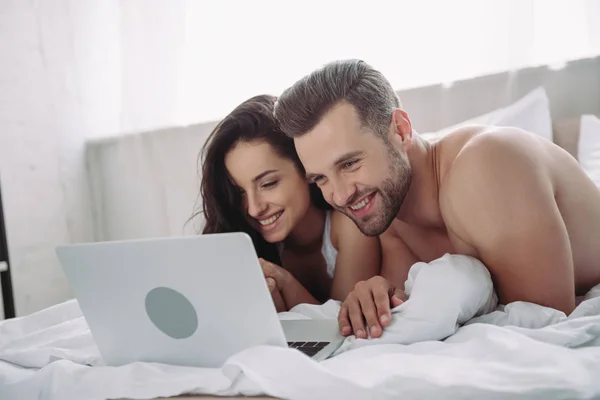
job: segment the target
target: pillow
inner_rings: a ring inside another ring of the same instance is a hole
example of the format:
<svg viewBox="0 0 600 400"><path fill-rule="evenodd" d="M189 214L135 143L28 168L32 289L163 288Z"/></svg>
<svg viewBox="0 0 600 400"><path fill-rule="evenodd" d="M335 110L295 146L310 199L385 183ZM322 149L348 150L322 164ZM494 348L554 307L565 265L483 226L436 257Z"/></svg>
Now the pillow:
<svg viewBox="0 0 600 400"><path fill-rule="evenodd" d="M553 142L553 137L552 122L550 113L549 102L545 89L542 87L538 87L530 92L520 99L513 103L507 106L440 130L440 131L422 134L429 139L437 139L462 126L477 124L478 125L492 125L516 127L531 132L547 139Z"/></svg>
<svg viewBox="0 0 600 400"><path fill-rule="evenodd" d="M580 133L578 145L578 160L583 169L600 189L600 119L593 115L582 115L581 118L580 129Z"/></svg>

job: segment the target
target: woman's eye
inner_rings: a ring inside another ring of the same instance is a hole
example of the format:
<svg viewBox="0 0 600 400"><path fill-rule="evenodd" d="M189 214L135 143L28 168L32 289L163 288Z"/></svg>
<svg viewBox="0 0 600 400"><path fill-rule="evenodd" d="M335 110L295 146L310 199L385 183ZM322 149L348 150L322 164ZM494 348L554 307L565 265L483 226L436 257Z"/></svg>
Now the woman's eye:
<svg viewBox="0 0 600 400"><path fill-rule="evenodd" d="M275 186L278 182L279 181L270 181L265 183L261 186L265 188L270 188Z"/></svg>

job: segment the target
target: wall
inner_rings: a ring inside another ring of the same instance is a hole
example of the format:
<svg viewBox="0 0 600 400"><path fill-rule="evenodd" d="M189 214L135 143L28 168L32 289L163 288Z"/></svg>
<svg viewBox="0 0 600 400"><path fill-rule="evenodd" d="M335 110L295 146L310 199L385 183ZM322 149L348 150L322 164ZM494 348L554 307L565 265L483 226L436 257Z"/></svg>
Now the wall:
<svg viewBox="0 0 600 400"><path fill-rule="evenodd" d="M0 5L0 174L3 191L17 315L24 315L68 299L71 295L54 253L55 245L93 240L92 214L85 164L84 142L90 138L110 136L174 125L178 111L179 70L185 34L186 0L170 0L167 7L163 0L104 0L100 1L54 0L35 1L1 0Z"/></svg>
<svg viewBox="0 0 600 400"><path fill-rule="evenodd" d="M91 240L92 232L90 206L84 159L84 139L91 126L101 126L105 129L111 129L106 117L111 109L101 106L116 97L115 87L98 81L98 75L116 70L102 60L119 50L102 45L111 43L111 25L100 27L92 23L100 18L110 22L114 7L108 2L44 1L3 0L0 4L0 150L0 169L17 315L24 315L67 299L72 296L54 253L57 244Z"/></svg>

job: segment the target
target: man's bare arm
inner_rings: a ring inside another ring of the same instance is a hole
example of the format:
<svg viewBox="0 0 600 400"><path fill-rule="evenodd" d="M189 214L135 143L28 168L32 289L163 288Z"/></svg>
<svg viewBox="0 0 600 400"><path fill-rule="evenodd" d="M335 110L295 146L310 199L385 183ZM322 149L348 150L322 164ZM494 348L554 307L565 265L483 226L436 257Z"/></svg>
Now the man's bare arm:
<svg viewBox="0 0 600 400"><path fill-rule="evenodd" d="M342 304L338 318L340 333L345 336L353 333L359 338L367 338L367 325L371 336L375 338L380 337L383 332L383 328L391 322L391 309L407 299L403 289L410 267L416 262L416 258L400 238L387 232L380 236L382 255L381 275L357 283Z"/></svg>
<svg viewBox="0 0 600 400"><path fill-rule="evenodd" d="M572 256L568 234L555 200L553 183L544 159L545 155L543 147L536 139L512 130L505 130L475 138L457 158L443 185L440 195L440 206L450 233L473 250L490 271L500 300L504 304L516 301L532 302L569 313L575 308L575 295Z"/></svg>
<svg viewBox="0 0 600 400"><path fill-rule="evenodd" d="M402 239L389 233L385 233L380 236L382 251L382 265L380 275L388 280L396 287L404 291L404 286L407 279L409 271L413 264L419 261ZM407 300L406 296L402 296L402 300Z"/></svg>
<svg viewBox="0 0 600 400"><path fill-rule="evenodd" d="M362 234L356 225L350 218L343 214L335 211L332 215L332 234L334 237L338 252L331 290L330 298L341 301L344 301L357 283L361 281L367 280L380 273L381 265L381 247L379 238L375 237L368 237Z"/></svg>

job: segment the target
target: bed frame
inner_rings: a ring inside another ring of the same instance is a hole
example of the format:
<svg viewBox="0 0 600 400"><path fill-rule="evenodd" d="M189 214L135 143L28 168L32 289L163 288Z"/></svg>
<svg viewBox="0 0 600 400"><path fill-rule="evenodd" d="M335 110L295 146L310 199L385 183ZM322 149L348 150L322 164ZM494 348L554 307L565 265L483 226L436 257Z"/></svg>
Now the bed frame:
<svg viewBox="0 0 600 400"><path fill-rule="evenodd" d="M11 318L15 318L15 311L14 300L10 267L8 248L6 231L2 201L1 186L0 184L0 276L4 316L5 319Z"/></svg>

